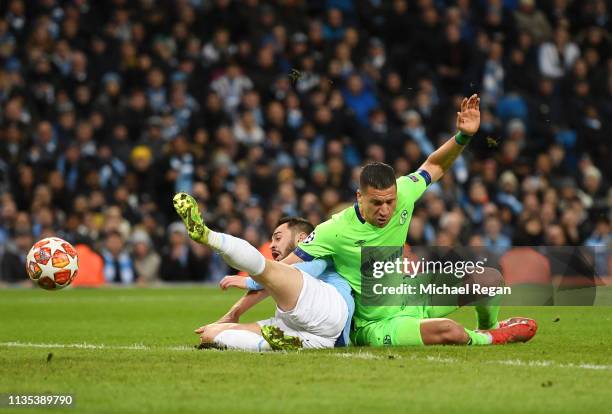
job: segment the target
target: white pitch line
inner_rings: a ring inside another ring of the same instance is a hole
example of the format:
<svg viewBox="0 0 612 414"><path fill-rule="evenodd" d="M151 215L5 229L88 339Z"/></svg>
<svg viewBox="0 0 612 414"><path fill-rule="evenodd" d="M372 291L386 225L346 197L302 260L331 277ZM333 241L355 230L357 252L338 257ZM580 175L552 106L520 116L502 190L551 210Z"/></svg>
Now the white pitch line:
<svg viewBox="0 0 612 414"><path fill-rule="evenodd" d="M559 363L554 361L544 360L522 360L514 359L512 360L492 360L478 361L479 363L497 365L536 367L566 368L604 371L608 370L612 370L612 365L602 365L586 363ZM438 363L451 364L464 362L471 363L469 361L452 358L431 356L421 357L412 356L405 359L412 361L437 362ZM366 359L386 359L389 357L383 355L379 356L371 354L367 352L363 352L352 353L346 352L341 354L332 353L331 355L343 358ZM392 355L394 359L404 359L399 355Z"/></svg>
<svg viewBox="0 0 612 414"><path fill-rule="evenodd" d="M100 344L78 343L69 344L45 343L1 342L0 346L7 347L32 348L68 348L77 349L100 350L162 350L181 351L190 350L193 348L183 347L165 347L155 348L146 346L142 344L124 345L110 345Z"/></svg>
<svg viewBox="0 0 612 414"><path fill-rule="evenodd" d="M505 365L518 366L541 367L548 367L571 368L575 368L591 370L612 370L612 366L608 365L601 365L586 363L582 363L576 364L572 363L564 364L560 364L553 361L548 361L544 360L542 361L536 360L528 361L518 360L514 360L486 361L486 363L492 363Z"/></svg>
<svg viewBox="0 0 612 414"><path fill-rule="evenodd" d="M330 354L337 357L344 358L362 359L367 360L383 359L385 357L380 355L375 355L369 352L363 352L359 351L361 352L349 353L351 352L336 353Z"/></svg>
<svg viewBox="0 0 612 414"><path fill-rule="evenodd" d="M193 351L194 347L184 346L158 347L150 347L142 344L122 345L113 345L81 343L64 344L52 343L10 342L0 342L0 347L19 348L47 348L101 350L133 350L146 351L155 350L178 351L182 352L189 351ZM588 363L560 363L548 360L525 360L511 359L509 360L491 360L479 361L479 363L497 365L533 367L543 367L605 371L612 370L612 365L603 365ZM359 359L368 360L382 360L387 359L391 356L395 359L405 359L401 355L377 355L367 351L360 351L356 352L329 353L328 355L339 358ZM410 356L405 360L414 361L419 361L441 363L447 364L452 363L470 363L470 361L454 358L434 356L419 357L415 356Z"/></svg>
<svg viewBox="0 0 612 414"><path fill-rule="evenodd" d="M175 346L163 348L154 348L156 349L160 349L172 351L192 351L195 349L194 346L187 346L183 345L181 346Z"/></svg>
<svg viewBox="0 0 612 414"><path fill-rule="evenodd" d="M125 295L94 297L91 298L83 297L62 296L61 299L58 297L47 297L43 296L37 297L25 297L27 298L17 297L3 298L2 304L6 305L32 303L39 304L93 303L106 303L111 302L115 303L119 302L123 303L140 302L172 302L185 300L185 298L198 298L201 296L195 295L186 295L182 296L176 295L146 296L129 296ZM214 297L209 300L217 300ZM218 300L226 300L222 298Z"/></svg>

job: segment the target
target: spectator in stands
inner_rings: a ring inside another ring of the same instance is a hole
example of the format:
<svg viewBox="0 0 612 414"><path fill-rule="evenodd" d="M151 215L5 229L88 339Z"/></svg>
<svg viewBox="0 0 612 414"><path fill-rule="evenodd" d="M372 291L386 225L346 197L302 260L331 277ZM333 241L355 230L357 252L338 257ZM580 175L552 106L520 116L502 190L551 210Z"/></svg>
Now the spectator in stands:
<svg viewBox="0 0 612 414"><path fill-rule="evenodd" d="M253 87L252 81L242 73L242 70L238 64L234 62L230 62L225 71L225 74L214 81L210 86L213 91L218 94L218 95L224 103L224 107L227 113L233 116L236 112L238 106L244 93Z"/></svg>
<svg viewBox="0 0 612 414"><path fill-rule="evenodd" d="M494 253L498 255L501 255L510 248L512 244L510 239L501 232L502 228L500 220L496 216L492 216L485 219L484 230L483 245L488 248Z"/></svg>
<svg viewBox="0 0 612 414"><path fill-rule="evenodd" d="M179 222L174 222L168 227L169 245L162 253L161 260L161 266L159 272L161 279L165 281L178 282L203 280L208 277L208 270L206 264L207 259L205 253L196 254L191 247L183 224Z"/></svg>
<svg viewBox="0 0 612 414"><path fill-rule="evenodd" d="M536 8L535 0L519 0L519 7L514 13L514 17L517 30L519 31L528 33L535 43L538 44L550 39L552 35L551 25L542 11Z"/></svg>
<svg viewBox="0 0 612 414"><path fill-rule="evenodd" d="M363 125L367 125L368 121L368 115L370 110L377 106L377 100L373 92L370 91L364 84L362 77L358 74L354 73L349 76L346 83L346 87L343 92L343 96L347 106L353 110L358 121Z"/></svg>
<svg viewBox="0 0 612 414"><path fill-rule="evenodd" d="M543 43L540 47L539 54L539 64L541 75L554 79L558 79L564 76L564 74L572 68L574 63L580 54L580 50L576 44L570 41L569 33L563 28L559 28L555 31L553 41Z"/></svg>
<svg viewBox="0 0 612 414"><path fill-rule="evenodd" d="M104 261L104 274L105 278L108 283L113 283L130 284L134 282L136 277L134 272L133 263L128 253L123 236L119 231L109 231L105 237L104 249L102 253Z"/></svg>
<svg viewBox="0 0 612 414"><path fill-rule="evenodd" d="M28 229L23 229L15 232L14 243L7 244L6 241L1 241L0 246L0 283L4 282L13 283L17 282L22 283L27 281L28 277L26 273L26 256L33 243L33 239L31 233Z"/></svg>
<svg viewBox="0 0 612 414"><path fill-rule="evenodd" d="M610 248L612 247L612 236L610 226L610 221L606 216L598 218L593 232L584 244L592 248L595 253L595 260L596 274L600 276L605 276L609 275Z"/></svg>
<svg viewBox="0 0 612 414"><path fill-rule="evenodd" d="M135 274L139 284L148 284L156 282L159 280L159 273L161 262L161 257L151 248L153 247L149 235L143 230L138 229L134 231L131 237L132 252Z"/></svg>

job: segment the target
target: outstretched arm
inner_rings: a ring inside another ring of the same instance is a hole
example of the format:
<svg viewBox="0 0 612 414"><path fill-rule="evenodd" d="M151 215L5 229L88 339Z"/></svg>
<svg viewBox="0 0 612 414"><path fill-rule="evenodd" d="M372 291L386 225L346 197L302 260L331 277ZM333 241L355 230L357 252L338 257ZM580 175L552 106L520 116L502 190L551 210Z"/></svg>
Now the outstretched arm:
<svg viewBox="0 0 612 414"><path fill-rule="evenodd" d="M457 112L457 128L459 131L456 135L431 154L419 169L427 171L431 177L432 182L438 181L446 172L463 151L473 135L478 131L480 123L480 112L479 108L480 98L475 94L468 98L464 98L461 104L460 112Z"/></svg>
<svg viewBox="0 0 612 414"><path fill-rule="evenodd" d="M229 287L236 287L249 290L250 291L255 291L264 289L264 286L263 286L250 277L232 276L226 276L220 283L222 289L226 289ZM323 274L329 265L325 260L320 259L316 259L308 262L299 262L292 266L307 273L311 276L317 278Z"/></svg>

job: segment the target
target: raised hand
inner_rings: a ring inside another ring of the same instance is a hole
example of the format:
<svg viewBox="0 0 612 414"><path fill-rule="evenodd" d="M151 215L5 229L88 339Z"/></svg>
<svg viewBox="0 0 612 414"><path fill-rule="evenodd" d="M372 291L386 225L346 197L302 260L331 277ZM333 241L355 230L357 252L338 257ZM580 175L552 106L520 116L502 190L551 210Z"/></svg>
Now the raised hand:
<svg viewBox="0 0 612 414"><path fill-rule="evenodd" d="M463 99L461 105L460 112L457 112L457 129L465 135L472 136L478 131L480 124L480 111L479 107L480 99L476 93L470 97Z"/></svg>
<svg viewBox="0 0 612 414"><path fill-rule="evenodd" d="M246 282L246 278L242 276L225 276L220 282L219 284L221 289L224 290L228 289L230 287L234 287L243 289L247 289Z"/></svg>

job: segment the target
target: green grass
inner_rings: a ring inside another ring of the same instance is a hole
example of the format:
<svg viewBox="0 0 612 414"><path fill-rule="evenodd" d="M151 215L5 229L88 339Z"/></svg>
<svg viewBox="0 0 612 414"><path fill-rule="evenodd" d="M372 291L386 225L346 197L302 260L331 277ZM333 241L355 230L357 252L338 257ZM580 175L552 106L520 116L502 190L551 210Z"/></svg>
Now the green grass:
<svg viewBox="0 0 612 414"><path fill-rule="evenodd" d="M240 292L221 292L214 288L194 288L73 290L50 292L39 290L0 290L0 393L39 394L46 393L73 394L76 407L56 409L0 408L0 412L85 412L90 413L283 412L432 412L453 413L610 412L612 376L612 308L508 308L502 310L502 317L521 315L535 317L541 326L534 340L528 344L488 347L358 348L288 353L253 354L212 350L200 351L190 348L198 341L193 329L218 317L238 296ZM244 319L250 321L268 317L274 308L267 300ZM451 316L470 327L474 324L472 309L464 309ZM85 344L105 346L105 348L86 349L71 347L32 346L26 344Z"/></svg>

